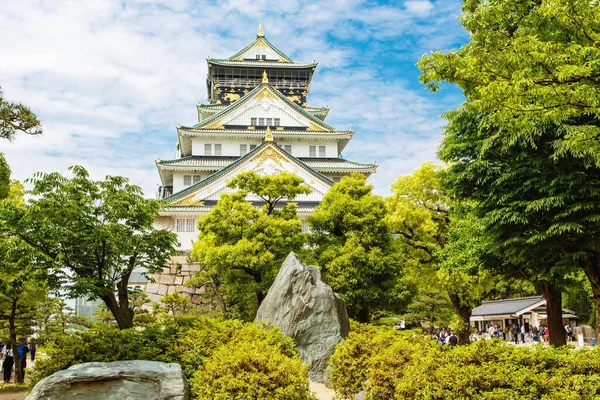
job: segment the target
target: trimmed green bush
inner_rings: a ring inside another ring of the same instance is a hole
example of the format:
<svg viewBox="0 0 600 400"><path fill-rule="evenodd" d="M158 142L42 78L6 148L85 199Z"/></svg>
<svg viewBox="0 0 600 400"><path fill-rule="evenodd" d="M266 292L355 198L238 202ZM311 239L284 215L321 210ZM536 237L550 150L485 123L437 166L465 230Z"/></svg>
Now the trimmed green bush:
<svg viewBox="0 0 600 400"><path fill-rule="evenodd" d="M281 333L277 327L259 325L238 320L230 320L222 321L206 318L198 319L193 329L188 331L180 337L173 350L179 357L179 362L183 367L186 375L191 376L203 364L205 360L211 357L214 351L220 347L229 343L235 344L248 341L257 342L262 346L271 348L288 357L297 357L297 351L292 340Z"/></svg>
<svg viewBox="0 0 600 400"><path fill-rule="evenodd" d="M121 360L149 360L179 363L188 378L193 376L192 395L202 398L244 398L235 382L246 385L244 393L252 392L256 395L250 398L305 399L312 399L308 387L308 377L307 368L299 357L292 339L282 334L278 328L233 320L222 321L208 318L185 319L185 323L168 321L150 326L143 330L128 329L120 330L106 324L98 324L89 329L76 331L55 338L45 349L48 358L36 360L31 386L43 378L59 370L84 362L107 362ZM215 387L206 388L201 383L209 378ZM277 395L266 395L265 389ZM202 379L197 378L198 374L204 374Z"/></svg>
<svg viewBox="0 0 600 400"><path fill-rule="evenodd" d="M481 341L467 346L447 347L429 339L409 334L361 327L358 334L350 334L346 342L338 347L332 359L332 380L334 387L342 399L350 399L363 388L367 390L367 399L438 399L453 398L504 399L590 399L600 397L600 350L593 349L555 348L539 345L528 347L516 347L497 340Z"/></svg>
<svg viewBox="0 0 600 400"><path fill-rule="evenodd" d="M206 360L190 381L192 391L200 400L227 400L244 399L267 400L275 399L282 400L298 400L315 399L310 391L307 377L308 366L304 364L300 358L283 354L277 348L270 346L265 346L262 341L232 341L217 349L210 359Z"/></svg>

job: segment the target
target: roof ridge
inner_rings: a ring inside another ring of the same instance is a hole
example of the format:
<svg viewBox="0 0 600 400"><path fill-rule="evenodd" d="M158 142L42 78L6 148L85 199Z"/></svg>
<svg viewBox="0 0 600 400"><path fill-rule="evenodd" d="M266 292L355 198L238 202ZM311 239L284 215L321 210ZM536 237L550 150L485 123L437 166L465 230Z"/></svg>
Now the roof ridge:
<svg viewBox="0 0 600 400"><path fill-rule="evenodd" d="M486 303L490 303L505 302L522 300L533 299L542 299L545 297L542 295L536 295L534 296L520 297L516 298L512 298L496 300L483 301L482 304Z"/></svg>
<svg viewBox="0 0 600 400"><path fill-rule="evenodd" d="M269 47L273 50L288 62L294 62L290 57L285 54L270 42L266 38L265 36L257 36L255 39L243 48L226 59L232 61L240 61L234 59L241 55L260 41L264 41L267 45Z"/></svg>
<svg viewBox="0 0 600 400"><path fill-rule="evenodd" d="M314 123L332 131L336 131L336 129L328 125L322 120L311 114L300 106L289 99L282 93L269 83L267 82L257 86L242 97L227 107L195 125L191 128L197 128L211 123L239 107L241 105L261 90L272 90L278 97L295 110L306 117Z"/></svg>

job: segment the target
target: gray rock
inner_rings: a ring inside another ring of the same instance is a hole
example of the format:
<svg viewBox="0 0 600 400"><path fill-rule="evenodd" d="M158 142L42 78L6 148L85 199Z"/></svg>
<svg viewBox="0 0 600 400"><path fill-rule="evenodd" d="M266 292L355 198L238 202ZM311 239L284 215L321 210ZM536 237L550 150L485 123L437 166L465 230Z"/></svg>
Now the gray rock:
<svg viewBox="0 0 600 400"><path fill-rule="evenodd" d="M341 298L329 286L322 282L320 272L317 267L304 265L296 254L292 252L288 255L267 295L259 308L255 321L279 326L282 332L293 339L303 360L310 365L309 378L314 381L328 383L326 370L330 356L334 352L336 344L340 343L347 336L349 329L349 321L345 305Z"/></svg>
<svg viewBox="0 0 600 400"><path fill-rule="evenodd" d="M133 400L137 399L150 400L189 400L189 391L186 380L180 365L141 360L102 363L96 362L77 364L67 369L59 371L43 379L35 385L27 400L66 400L71 399L102 400Z"/></svg>

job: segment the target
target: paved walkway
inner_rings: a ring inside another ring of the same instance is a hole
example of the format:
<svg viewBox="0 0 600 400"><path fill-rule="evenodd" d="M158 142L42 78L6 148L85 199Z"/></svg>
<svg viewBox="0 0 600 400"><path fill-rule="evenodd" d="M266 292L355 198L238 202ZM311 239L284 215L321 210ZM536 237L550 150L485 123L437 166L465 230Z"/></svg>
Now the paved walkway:
<svg viewBox="0 0 600 400"><path fill-rule="evenodd" d="M314 382L310 382L310 388L316 395L318 400L330 400L334 398L334 392L332 389L328 388L323 384Z"/></svg>

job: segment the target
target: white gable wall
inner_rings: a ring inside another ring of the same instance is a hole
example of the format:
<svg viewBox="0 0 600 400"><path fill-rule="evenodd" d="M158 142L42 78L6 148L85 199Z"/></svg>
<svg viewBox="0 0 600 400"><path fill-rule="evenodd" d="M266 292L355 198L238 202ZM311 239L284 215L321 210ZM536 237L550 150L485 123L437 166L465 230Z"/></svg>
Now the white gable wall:
<svg viewBox="0 0 600 400"><path fill-rule="evenodd" d="M310 121L308 119L286 105L279 99L273 101L265 98L261 100L251 99L239 109L235 111L221 120L222 125L240 125L251 126L251 118L279 118L281 126L292 127L307 127Z"/></svg>
<svg viewBox="0 0 600 400"><path fill-rule="evenodd" d="M329 190L330 186L293 162L285 160L275 161L270 158L262 162L259 161L260 157L254 157L253 159L245 162L232 170L228 173L209 185L200 189L189 199L195 201L200 201L208 199L213 199L212 195L218 195L214 200L218 199L220 193L225 189L229 180L244 171L253 170L259 173L271 175L284 171L293 173L303 178L305 182L311 186L313 193L299 197L295 200L302 201L320 201L325 193ZM278 152L268 147L261 151L274 152Z"/></svg>
<svg viewBox="0 0 600 400"><path fill-rule="evenodd" d="M242 59L256 59L256 54L265 55L267 60L277 60L281 58L279 54L266 45L258 41L256 45L247 50L241 56Z"/></svg>

